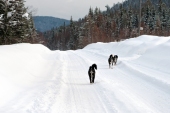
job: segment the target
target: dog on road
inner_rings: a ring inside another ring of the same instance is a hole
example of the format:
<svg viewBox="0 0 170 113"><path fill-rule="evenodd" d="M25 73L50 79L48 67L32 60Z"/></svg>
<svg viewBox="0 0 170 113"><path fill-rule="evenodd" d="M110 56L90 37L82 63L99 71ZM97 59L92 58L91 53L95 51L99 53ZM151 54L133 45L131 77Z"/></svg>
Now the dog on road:
<svg viewBox="0 0 170 113"><path fill-rule="evenodd" d="M118 55L114 55L113 60L115 66L116 64L118 59Z"/></svg>
<svg viewBox="0 0 170 113"><path fill-rule="evenodd" d="M92 64L92 66L90 66L88 72L90 83L94 83L95 77L95 68L97 71L97 65L96 64Z"/></svg>
<svg viewBox="0 0 170 113"><path fill-rule="evenodd" d="M112 53L109 57L108 61L109 65L109 67L110 69L112 65L113 67L113 56Z"/></svg>
<svg viewBox="0 0 170 113"><path fill-rule="evenodd" d="M109 57L108 61L109 65L109 68L112 68L113 66L113 62L115 66L116 64L118 59L118 55L112 55L112 53Z"/></svg>

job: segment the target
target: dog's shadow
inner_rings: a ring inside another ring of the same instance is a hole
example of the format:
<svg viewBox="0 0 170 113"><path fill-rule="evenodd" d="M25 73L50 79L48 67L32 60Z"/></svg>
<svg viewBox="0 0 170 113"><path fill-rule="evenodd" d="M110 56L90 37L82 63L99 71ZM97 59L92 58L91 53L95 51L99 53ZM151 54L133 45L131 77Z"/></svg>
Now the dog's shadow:
<svg viewBox="0 0 170 113"><path fill-rule="evenodd" d="M100 83L102 81L97 81L93 83L86 83L88 82L84 83L72 83L66 82L68 83L64 82L64 83L68 85L81 85L79 86L91 85Z"/></svg>
<svg viewBox="0 0 170 113"><path fill-rule="evenodd" d="M103 65L102 67L98 67L98 69L110 69L109 66L110 65ZM118 61L116 65L113 65L113 68L120 65L122 62L120 60L119 63Z"/></svg>

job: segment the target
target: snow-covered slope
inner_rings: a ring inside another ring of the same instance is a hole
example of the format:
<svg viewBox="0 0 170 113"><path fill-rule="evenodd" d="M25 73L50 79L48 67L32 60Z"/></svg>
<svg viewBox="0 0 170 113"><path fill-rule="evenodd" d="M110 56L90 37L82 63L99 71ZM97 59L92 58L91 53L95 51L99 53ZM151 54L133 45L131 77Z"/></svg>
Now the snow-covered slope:
<svg viewBox="0 0 170 113"><path fill-rule="evenodd" d="M36 44L19 44L3 46L0 46L0 113L170 113L170 51L169 53L170 45L170 37L142 36L126 40L121 42L101 43L90 44L83 49L74 51L51 51L42 45ZM98 68L96 71L96 78L94 84L90 84L89 79L87 74L89 67L93 62L97 64ZM110 54L116 54L119 56L117 65L113 66L113 69L109 69L108 62L108 58Z"/></svg>

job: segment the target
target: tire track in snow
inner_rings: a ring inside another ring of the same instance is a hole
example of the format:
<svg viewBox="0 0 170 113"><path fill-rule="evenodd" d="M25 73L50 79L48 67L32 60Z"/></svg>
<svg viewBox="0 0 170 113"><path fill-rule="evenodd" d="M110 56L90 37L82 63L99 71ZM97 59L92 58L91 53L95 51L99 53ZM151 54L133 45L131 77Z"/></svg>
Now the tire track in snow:
<svg viewBox="0 0 170 113"><path fill-rule="evenodd" d="M170 85L170 75L169 77L170 73L165 72L161 71L158 71L158 70L151 67L144 66L139 64L137 64L133 62L129 63L125 63L125 65L129 65L128 66L133 68L135 70L141 71L140 72L145 74L146 75L147 75L152 78L157 80L165 84Z"/></svg>
<svg viewBox="0 0 170 113"><path fill-rule="evenodd" d="M133 65L126 62L125 64L125 62L121 65L123 65L128 68L125 69L130 70L132 71L130 72L139 73L134 77L138 77L146 81L146 82L150 81L148 82L153 85L154 86L155 86L161 90L166 93L170 93L170 84L160 79L155 77L156 74L157 76L157 73L155 69L155 73L151 73L146 71L148 69L142 70L140 70L142 69L135 66L133 66ZM154 72L153 69L152 71ZM168 82L170 82L169 80Z"/></svg>
<svg viewBox="0 0 170 113"><path fill-rule="evenodd" d="M117 90L117 91L113 91L113 95L115 93L118 98L117 97L117 102L122 103L122 105L124 101L125 106L124 110L126 111L127 110L128 112L128 108L126 107L130 106L126 103L129 103L132 106L134 106L134 108L132 111L130 108L130 112L141 112L141 111L150 113L158 113L162 110L160 109L167 109L168 112L169 110L169 104L167 104L165 103L169 103L169 97L168 93L165 93L166 96L165 98L161 95L165 94L161 90L162 85L152 84L151 85L150 81L154 81L151 77L149 81L147 81L145 77L144 79L142 76L146 76L144 74L131 68L130 69L128 65L124 65L124 62L120 63L122 61L118 60L119 61L119 65L118 65L112 70L108 70L104 69L97 72L101 74L101 76L104 75L110 74L110 73L106 71L112 71L113 73L113 78L112 75L109 75L109 78L105 78L103 79L105 83L109 84L114 87L115 90ZM96 61L102 67L101 63L102 64L104 64L103 67L106 65L105 63L107 59L105 56L105 58L94 54L87 53L87 50L86 53L85 55L83 52L80 52L83 54L82 57L87 54L88 54L90 59ZM167 105L159 105L159 101L160 101L164 103ZM116 82L117 86L115 86L111 84L115 82ZM121 99L122 98L126 99L124 100L130 100L127 102ZM167 90L170 88L166 87L166 92L170 92ZM136 75L133 75L133 76L130 74L134 74L134 70L135 71ZM115 87L120 87L123 89L118 89ZM158 109L156 111L152 111L156 108ZM135 101L132 97L132 96L136 99ZM109 91L112 88L108 88ZM113 100L116 100L116 98L113 98ZM118 111L122 111L118 108ZM156 95L155 94L157 95L153 97L152 95ZM140 77L136 77L139 75ZM144 93L143 95L143 91L145 91ZM151 99L147 98L150 97ZM133 101L134 102L130 102L130 101ZM118 95L123 95L121 96ZM116 73L116 77L115 75Z"/></svg>
<svg viewBox="0 0 170 113"><path fill-rule="evenodd" d="M59 60L53 60L56 61L52 66L51 64L51 70L49 70L48 74L52 74L52 76L51 80L47 80L43 85L41 85L39 89L38 88L34 95L35 96L33 100L30 100L29 104L28 102L28 107L26 108L26 112L29 113L52 113L52 109L51 108L55 102L56 96L59 92L61 89L61 87L60 82L62 78L61 73L61 71L57 71L59 70L62 69L62 62ZM60 59L59 57L62 57L60 56L57 57ZM55 70L55 68L57 69L59 69L57 70ZM60 65L61 67L59 67Z"/></svg>
<svg viewBox="0 0 170 113"><path fill-rule="evenodd" d="M135 95L133 96L139 96L143 102L144 103L154 109L155 108L157 108L157 111L152 112L154 113L161 112L162 109L166 109L169 113L170 112L170 108L168 107L170 102L170 94L169 96L170 90L169 85L162 83L161 81L155 80L155 78L150 77L150 76L143 73L141 73L140 69L137 70L131 67L128 66L130 65L124 65L124 63L123 62L122 66L127 68L122 68L126 70L124 70L117 68L118 71L123 74L126 79L122 79L125 81L123 82L128 84L127 85L133 84L132 85L128 87L134 92ZM165 103L165 105L160 105L160 103ZM130 72L132 73L127 73ZM134 74L135 72L135 76Z"/></svg>
<svg viewBox="0 0 170 113"><path fill-rule="evenodd" d="M76 60L78 63L74 63L77 64L79 63L81 65L82 64L85 70L84 71L86 77L86 81L88 81L86 87L87 85L88 91L87 89L85 93L87 93L84 97L86 101L86 102L83 103L86 104L88 103L88 105L84 105L88 107L86 107L86 111L91 112L110 112L114 113L115 111L116 110L112 108L114 107L109 105L111 105L108 100L104 100L107 99L100 96L104 96L106 95L101 95L102 88L99 88L99 86L100 82L99 81L96 85L96 81L95 84L90 84L88 78L89 80L88 75L88 73L87 73L89 66L88 64L92 65L90 64L92 63L87 63L89 62L85 60L74 52L71 53L74 54L75 54L77 58ZM79 85L75 85L75 87L79 88ZM77 90L77 92L78 92L82 90ZM84 93L81 93L81 94L82 95ZM75 96L77 94L76 92ZM92 107L92 108L90 107L91 105ZM81 71L80 73L82 73ZM83 92L85 91L81 91ZM99 90L96 90L97 89ZM97 104L94 104L95 103Z"/></svg>
<svg viewBox="0 0 170 113"><path fill-rule="evenodd" d="M93 85L93 90L94 88L95 92L98 92L95 94L98 94L98 97L101 102L102 105L103 103L104 108L106 113L117 113L117 110L113 104L115 102L110 99L111 95L109 98L108 95L105 94L108 92L104 90L108 89L105 87L108 87L104 85L106 84L103 85L102 83L103 81L101 77L101 74L98 72L100 69L96 71L96 76L95 83ZM89 57L87 58L83 55L79 56L81 55L79 53L75 53L84 60L86 60L86 62L90 62L91 65L92 61L88 60L90 59ZM100 61L102 60L97 58L94 60L98 59ZM89 55L88 55L88 56L92 57ZM104 57L99 57L102 58ZM98 82L99 81L101 82Z"/></svg>
<svg viewBox="0 0 170 113"><path fill-rule="evenodd" d="M102 92L105 96L108 101L111 101L109 102L112 106L113 108L114 106L115 111L123 113L127 112L134 113L135 113L139 110L135 110L135 107L134 110L127 109L129 108L127 106L124 102L123 104L124 100L123 102L121 98L123 97L117 98L120 96L116 96L122 94L119 91L119 94L117 92L115 95L115 93L117 89L118 88L112 88L115 87L119 87L116 85L114 86L113 83L114 83L111 79L107 78L105 78L105 76L107 77L107 75L111 74L114 70L115 67L116 69L115 65L113 69L109 69L109 68L105 66L108 66L107 62L107 58L101 57L97 55L95 55L89 54L90 57L88 58L95 58L90 60L96 60L97 62L102 68L99 69L97 73L100 78L102 78L104 83L101 87L104 89L102 90L106 90ZM119 64L121 64L119 60L118 63ZM88 54L87 52L86 54ZM104 75L104 78L103 76Z"/></svg>

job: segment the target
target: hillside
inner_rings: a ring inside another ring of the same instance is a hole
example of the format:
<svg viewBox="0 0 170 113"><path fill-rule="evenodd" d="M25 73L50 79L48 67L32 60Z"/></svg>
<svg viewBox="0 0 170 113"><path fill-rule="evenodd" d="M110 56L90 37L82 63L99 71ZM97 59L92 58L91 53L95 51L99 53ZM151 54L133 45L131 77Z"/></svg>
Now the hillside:
<svg viewBox="0 0 170 113"><path fill-rule="evenodd" d="M98 42L111 42L118 41L130 38L139 36L140 35L147 35L166 36L170 36L170 6L169 2L166 1L168 0L142 0L141 7L141 17L139 14L139 0L136 1L132 0L126 0L122 3L114 4L113 7L106 6L106 11L103 12L102 13L100 9L96 7L95 9L90 7L88 14L84 16L85 17L78 20L80 21L71 21L71 18L70 21L70 26L62 27L59 29L55 29L55 32L49 32L49 33L45 35L46 39L47 47L51 49L52 50L58 50L56 49L65 50L71 50L80 49L91 43ZM139 24L140 26L140 33L139 30ZM65 32L60 32L63 31Z"/></svg>
<svg viewBox="0 0 170 113"><path fill-rule="evenodd" d="M33 18L35 26L38 31L43 32L49 30L51 30L53 28L60 27L58 26L64 25L64 21L67 26L69 24L69 20L57 18L48 16L34 16Z"/></svg>

